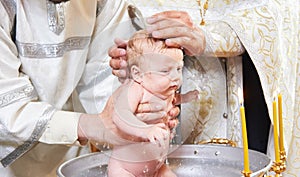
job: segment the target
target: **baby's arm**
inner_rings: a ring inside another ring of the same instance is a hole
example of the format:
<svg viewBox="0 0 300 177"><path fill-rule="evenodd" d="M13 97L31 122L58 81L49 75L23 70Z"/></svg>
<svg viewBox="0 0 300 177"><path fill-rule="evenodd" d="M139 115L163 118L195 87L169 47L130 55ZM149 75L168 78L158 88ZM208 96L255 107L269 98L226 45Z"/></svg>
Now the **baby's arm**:
<svg viewBox="0 0 300 177"><path fill-rule="evenodd" d="M120 130L130 135L143 138L148 140L154 144L157 140L163 146L164 139L168 136L168 132L165 128L165 124L163 123L153 124L149 125L141 121L136 117L134 113L143 97L143 88L138 84L134 82L127 82L129 83L124 83L121 87L116 90L116 92L119 92L114 99L115 111L113 115L113 120L114 122Z"/></svg>
<svg viewBox="0 0 300 177"><path fill-rule="evenodd" d="M199 91L195 90L191 91L190 91L184 94L182 94L176 93L175 96L173 104L176 105L182 104L183 103L187 103L198 99L199 95Z"/></svg>

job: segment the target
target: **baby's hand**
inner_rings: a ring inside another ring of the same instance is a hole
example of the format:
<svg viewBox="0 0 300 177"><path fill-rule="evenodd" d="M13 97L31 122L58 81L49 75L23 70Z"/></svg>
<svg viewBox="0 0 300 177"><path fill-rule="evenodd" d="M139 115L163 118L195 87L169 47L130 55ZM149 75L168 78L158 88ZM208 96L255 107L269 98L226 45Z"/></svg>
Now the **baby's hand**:
<svg viewBox="0 0 300 177"><path fill-rule="evenodd" d="M194 91L190 91L185 94L182 95L182 103L185 103L197 100L198 98L199 100L199 91L197 90L192 90Z"/></svg>
<svg viewBox="0 0 300 177"><path fill-rule="evenodd" d="M148 128L147 127L146 135L147 139L152 143L157 144L155 143L159 143L159 145L165 147L165 142L169 137L169 131L165 129L163 129L167 126L163 123L158 123L153 125Z"/></svg>
<svg viewBox="0 0 300 177"><path fill-rule="evenodd" d="M184 94L176 94L175 97L174 104L176 105L184 103L186 103L197 100L198 98L199 100L199 91L197 90L192 90L194 91L190 91Z"/></svg>

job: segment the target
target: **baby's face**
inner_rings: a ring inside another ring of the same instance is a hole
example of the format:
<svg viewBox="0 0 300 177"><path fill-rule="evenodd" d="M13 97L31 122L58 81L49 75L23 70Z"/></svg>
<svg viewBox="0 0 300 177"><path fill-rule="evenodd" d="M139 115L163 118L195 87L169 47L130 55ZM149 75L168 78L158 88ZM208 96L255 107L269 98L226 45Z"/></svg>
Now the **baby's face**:
<svg viewBox="0 0 300 177"><path fill-rule="evenodd" d="M182 82L183 55L182 50L175 48L169 48L161 52L151 52L143 54L144 62L139 66L143 74L142 83L145 88L153 93L168 96L172 94L181 86Z"/></svg>

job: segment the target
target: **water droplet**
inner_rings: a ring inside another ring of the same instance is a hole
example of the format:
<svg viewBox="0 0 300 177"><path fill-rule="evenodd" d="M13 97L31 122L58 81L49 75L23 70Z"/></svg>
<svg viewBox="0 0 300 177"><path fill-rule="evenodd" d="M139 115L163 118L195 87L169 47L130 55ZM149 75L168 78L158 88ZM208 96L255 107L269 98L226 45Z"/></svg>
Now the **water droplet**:
<svg viewBox="0 0 300 177"><path fill-rule="evenodd" d="M165 164L168 165L169 165L168 157L167 159L166 157Z"/></svg>
<svg viewBox="0 0 300 177"><path fill-rule="evenodd" d="M216 151L215 154L215 156L217 156L221 154L220 151Z"/></svg>
<svg viewBox="0 0 300 177"><path fill-rule="evenodd" d="M145 166L143 170L144 175L145 174L149 172L149 170L147 166Z"/></svg>

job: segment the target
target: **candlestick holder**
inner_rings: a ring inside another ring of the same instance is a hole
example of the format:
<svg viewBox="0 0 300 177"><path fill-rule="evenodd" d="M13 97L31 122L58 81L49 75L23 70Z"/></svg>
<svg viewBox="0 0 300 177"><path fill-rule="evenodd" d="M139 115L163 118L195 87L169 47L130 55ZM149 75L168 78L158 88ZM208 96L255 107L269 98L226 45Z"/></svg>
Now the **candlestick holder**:
<svg viewBox="0 0 300 177"><path fill-rule="evenodd" d="M271 171L275 172L275 175L274 176L270 175L266 176L269 177L282 177L282 173L286 170L286 165L285 161L286 157L285 152L282 152L282 160L281 158L279 162L273 162L273 164L270 170L271 173Z"/></svg>
<svg viewBox="0 0 300 177"><path fill-rule="evenodd" d="M280 150L280 166L279 164L280 168L281 173L283 173L286 169L286 153L283 149L281 152Z"/></svg>
<svg viewBox="0 0 300 177"><path fill-rule="evenodd" d="M252 172L251 171L247 171L243 170L242 173L244 177L250 177L250 176Z"/></svg>
<svg viewBox="0 0 300 177"><path fill-rule="evenodd" d="M276 177L279 176L277 175L282 176L281 173L281 161L279 162L273 162L273 164L271 168L271 171L275 172L276 176Z"/></svg>
<svg viewBox="0 0 300 177"><path fill-rule="evenodd" d="M281 150L283 151L280 151L280 160L284 162L285 164L286 158L286 154L285 150Z"/></svg>

